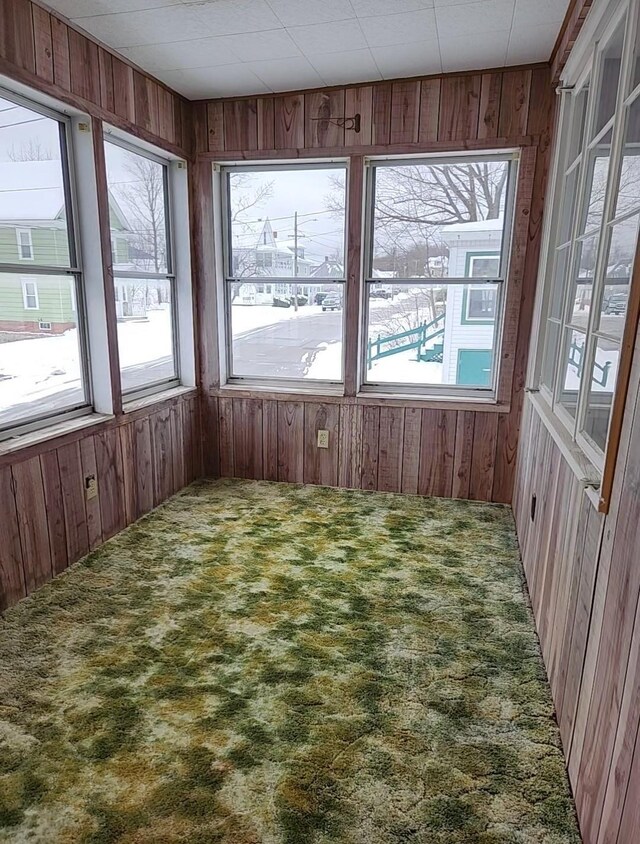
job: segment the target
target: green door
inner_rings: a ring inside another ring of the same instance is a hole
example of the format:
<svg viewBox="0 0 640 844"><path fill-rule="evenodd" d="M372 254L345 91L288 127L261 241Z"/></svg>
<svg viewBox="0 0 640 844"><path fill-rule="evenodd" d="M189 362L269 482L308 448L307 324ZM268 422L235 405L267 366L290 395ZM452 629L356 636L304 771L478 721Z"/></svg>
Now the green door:
<svg viewBox="0 0 640 844"><path fill-rule="evenodd" d="M492 350L488 349L475 350L471 349L462 349L458 350L457 383L458 385L478 387L491 387Z"/></svg>

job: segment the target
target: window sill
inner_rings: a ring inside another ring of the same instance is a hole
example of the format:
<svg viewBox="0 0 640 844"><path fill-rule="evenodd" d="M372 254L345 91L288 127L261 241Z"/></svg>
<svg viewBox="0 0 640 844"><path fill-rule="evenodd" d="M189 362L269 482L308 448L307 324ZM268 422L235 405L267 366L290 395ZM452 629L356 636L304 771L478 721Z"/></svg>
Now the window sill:
<svg viewBox="0 0 640 844"><path fill-rule="evenodd" d="M344 389L342 385L332 389L330 386L320 389L316 387L307 389L299 387L295 389L262 385L249 385L229 383L212 392L221 397L250 398L259 397L265 399L271 398L283 401L296 401L303 400L333 403L345 402Z"/></svg>
<svg viewBox="0 0 640 844"><path fill-rule="evenodd" d="M530 391L528 396L537 414L578 481L583 487L594 490L599 489L601 482L600 472L587 457L580 447L573 441L568 432L559 419L554 414L546 401L541 397L539 393ZM600 499L595 492L588 497L594 502Z"/></svg>
<svg viewBox="0 0 640 844"><path fill-rule="evenodd" d="M114 419L114 416L109 414L89 413L89 414L60 422L37 430L15 436L0 443L0 458L11 456L31 447L41 445L58 438L92 428Z"/></svg>
<svg viewBox="0 0 640 844"><path fill-rule="evenodd" d="M356 400L358 404L383 405L406 407L413 406L428 409L491 412L504 414L510 412L510 404L497 402L495 398L474 398L467 396L458 398L451 396L423 396L418 394L384 393L364 390L357 393Z"/></svg>
<svg viewBox="0 0 640 844"><path fill-rule="evenodd" d="M139 398L131 400L123 404L123 414L130 414L142 409L147 409L151 406L189 395L197 395L197 387L181 386L172 387L163 391Z"/></svg>

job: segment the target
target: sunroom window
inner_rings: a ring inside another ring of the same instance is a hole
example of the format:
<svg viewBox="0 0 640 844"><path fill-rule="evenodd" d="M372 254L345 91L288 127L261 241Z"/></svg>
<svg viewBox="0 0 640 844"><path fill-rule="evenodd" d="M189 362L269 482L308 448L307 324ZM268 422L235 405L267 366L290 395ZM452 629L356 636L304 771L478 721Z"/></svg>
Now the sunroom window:
<svg viewBox="0 0 640 844"><path fill-rule="evenodd" d="M490 399L495 390L507 276L515 181L516 156L509 153L370 161L368 181L368 246L365 269L365 342L363 352L364 389L443 395L477 395Z"/></svg>

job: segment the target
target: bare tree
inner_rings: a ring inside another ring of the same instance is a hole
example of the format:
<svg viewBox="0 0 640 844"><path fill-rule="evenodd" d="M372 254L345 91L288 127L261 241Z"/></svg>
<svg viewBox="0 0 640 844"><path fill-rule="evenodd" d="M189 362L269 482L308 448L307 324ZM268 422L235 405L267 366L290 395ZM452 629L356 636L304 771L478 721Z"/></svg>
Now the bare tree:
<svg viewBox="0 0 640 844"><path fill-rule="evenodd" d="M256 181L254 174L248 173L233 173L230 178L230 197L231 201L230 216L230 223L233 237L242 236L249 239L255 232L255 223L260 221L247 219L273 195L273 181L265 182ZM256 247L258 242L256 237L256 244L251 244L245 249L234 248L232 252L233 256L233 272L235 277L243 279L266 275L265 268L258 264ZM238 281L231 284L231 301L235 301L244 282Z"/></svg>
<svg viewBox="0 0 640 844"><path fill-rule="evenodd" d="M132 181L122 186L121 191L125 200L133 229L132 245L136 250L136 262L142 270L161 273L166 268L166 243L164 182L162 166L148 158L131 153L127 158L125 168Z"/></svg>
<svg viewBox="0 0 640 844"><path fill-rule="evenodd" d="M49 148L43 146L40 140L35 138L30 139L22 142L17 149L14 144L7 152L8 159L14 162L37 161L54 160L54 156Z"/></svg>

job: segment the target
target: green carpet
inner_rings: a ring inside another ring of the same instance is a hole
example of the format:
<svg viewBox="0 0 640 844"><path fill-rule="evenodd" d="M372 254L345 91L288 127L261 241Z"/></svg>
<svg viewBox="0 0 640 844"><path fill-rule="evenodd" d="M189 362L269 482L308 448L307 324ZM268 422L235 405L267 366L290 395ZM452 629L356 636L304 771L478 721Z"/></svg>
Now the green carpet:
<svg viewBox="0 0 640 844"><path fill-rule="evenodd" d="M8 612L0 625L0 841L148 844L172 842L239 844L554 844L579 842L550 697L527 603L510 509L494 505L243 481L225 481L194 484Z"/></svg>

